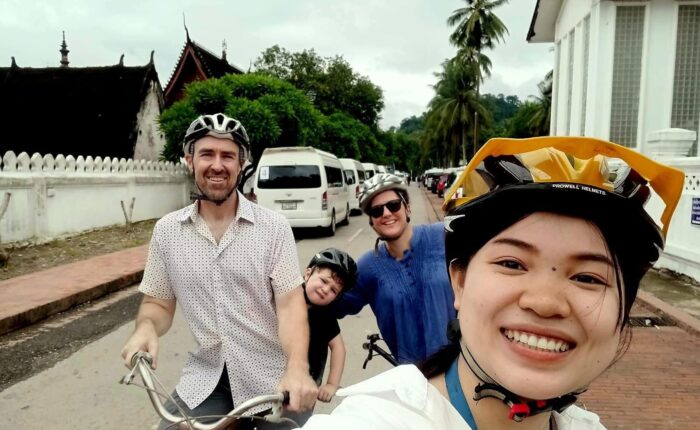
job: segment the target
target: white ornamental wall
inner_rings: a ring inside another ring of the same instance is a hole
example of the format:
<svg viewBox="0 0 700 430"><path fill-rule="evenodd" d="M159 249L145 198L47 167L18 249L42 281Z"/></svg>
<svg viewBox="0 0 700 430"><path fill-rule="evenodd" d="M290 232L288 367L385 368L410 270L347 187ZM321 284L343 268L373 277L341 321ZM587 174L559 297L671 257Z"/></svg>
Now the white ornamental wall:
<svg viewBox="0 0 700 430"><path fill-rule="evenodd" d="M181 164L140 160L93 157L34 154L30 157L26 152L16 155L10 150L0 159L0 206L5 201L6 195L10 194L8 206L0 221L0 240L4 243L25 241L42 242L64 235L101 227L126 223L121 204L122 200L128 211L133 197L135 201L131 221L138 221L160 217L189 203L189 186L190 178L186 167Z"/></svg>
<svg viewBox="0 0 700 430"><path fill-rule="evenodd" d="M666 240L664 252L655 266L667 268L694 278L696 281L700 281L700 225L691 223L691 218L693 214L693 198L700 199L700 157L682 157L684 158L665 159L660 161L684 171L685 175L685 181L682 195L672 219ZM647 210L658 218L664 206L658 196L654 195L647 205Z"/></svg>

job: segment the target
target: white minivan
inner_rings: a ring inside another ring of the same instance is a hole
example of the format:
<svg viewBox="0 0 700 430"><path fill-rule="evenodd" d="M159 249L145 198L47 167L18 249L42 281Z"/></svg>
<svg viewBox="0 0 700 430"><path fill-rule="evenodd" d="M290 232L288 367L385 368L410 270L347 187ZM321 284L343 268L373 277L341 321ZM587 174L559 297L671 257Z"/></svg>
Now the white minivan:
<svg viewBox="0 0 700 430"><path fill-rule="evenodd" d="M310 147L280 147L265 149L260 159L255 175L254 192L258 204L283 214L288 220L292 227L322 227L328 235L334 236L338 219L341 224L347 224L350 210L349 193L341 163L335 155Z"/></svg>
<svg viewBox="0 0 700 430"><path fill-rule="evenodd" d="M379 172L376 164L372 163L361 163L365 171L365 180L369 179Z"/></svg>
<svg viewBox="0 0 700 430"><path fill-rule="evenodd" d="M339 160L343 168L346 178L346 182L349 187L350 199L350 206L351 214L360 212L359 197L361 187L365 179L365 171L363 165L357 160L346 158L340 158Z"/></svg>

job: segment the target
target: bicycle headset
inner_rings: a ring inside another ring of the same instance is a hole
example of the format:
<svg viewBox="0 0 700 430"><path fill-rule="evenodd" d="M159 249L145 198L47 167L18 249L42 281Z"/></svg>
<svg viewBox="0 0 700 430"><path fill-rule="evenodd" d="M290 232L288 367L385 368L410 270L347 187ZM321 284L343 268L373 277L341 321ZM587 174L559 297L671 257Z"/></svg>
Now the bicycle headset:
<svg viewBox="0 0 700 430"><path fill-rule="evenodd" d="M492 139L481 148L452 187L446 193L443 206L445 234L446 262L448 266L454 262L465 264L489 240L518 221L535 212L548 212L590 220L600 229L618 265L618 291L621 297L618 321L619 331L624 328L642 276L659 258L672 215L680 198L685 178L682 171L658 163L631 149L606 141L583 137L540 137L527 139ZM484 371L459 333L459 324L448 329L453 342L459 342L462 356L475 376L481 381L475 389L474 400L489 397L498 398L510 408L510 418L519 421L530 415L554 410L560 412L572 404L587 387L582 387L557 398L525 402ZM665 205L659 226L643 208L653 190ZM463 193L461 198L453 198L461 186Z"/></svg>

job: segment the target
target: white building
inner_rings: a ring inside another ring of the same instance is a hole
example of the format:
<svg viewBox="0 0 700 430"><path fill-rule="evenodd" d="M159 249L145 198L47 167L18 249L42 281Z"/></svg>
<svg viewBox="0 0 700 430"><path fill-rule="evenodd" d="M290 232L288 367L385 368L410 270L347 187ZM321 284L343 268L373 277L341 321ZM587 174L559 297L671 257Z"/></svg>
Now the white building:
<svg viewBox="0 0 700 430"><path fill-rule="evenodd" d="M553 43L555 56L550 135L591 136L615 142L639 150L683 170L686 174L685 188L672 222L664 255L658 264L700 280L700 160L698 152L698 136L700 132L700 0L537 0L527 40L534 43Z"/></svg>

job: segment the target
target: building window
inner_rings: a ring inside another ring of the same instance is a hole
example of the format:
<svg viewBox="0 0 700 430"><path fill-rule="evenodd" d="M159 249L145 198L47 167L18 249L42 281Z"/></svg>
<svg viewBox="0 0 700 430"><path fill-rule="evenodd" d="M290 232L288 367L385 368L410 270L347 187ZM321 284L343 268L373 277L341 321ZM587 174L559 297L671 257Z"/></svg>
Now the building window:
<svg viewBox="0 0 700 430"><path fill-rule="evenodd" d="M589 55L590 22L590 15L584 19L582 40L583 46L582 76L582 104L581 111L579 135L584 136L585 134L587 100L588 71Z"/></svg>
<svg viewBox="0 0 700 430"><path fill-rule="evenodd" d="M680 5L678 11L678 19L675 66L671 123L671 127L693 130L700 135L700 6L694 5ZM696 155L698 139L696 135L696 140L690 153Z"/></svg>
<svg viewBox="0 0 700 430"><path fill-rule="evenodd" d="M637 145L637 138L643 41L644 31L645 6L618 6L616 10L615 49L614 55L610 131L610 141L633 148Z"/></svg>
<svg viewBox="0 0 700 430"><path fill-rule="evenodd" d="M571 128L571 114L572 110L573 88L573 74L574 70L575 48L575 29L569 33L568 40L568 56L567 85L567 111L566 122L567 120L566 128L568 136L574 134Z"/></svg>

